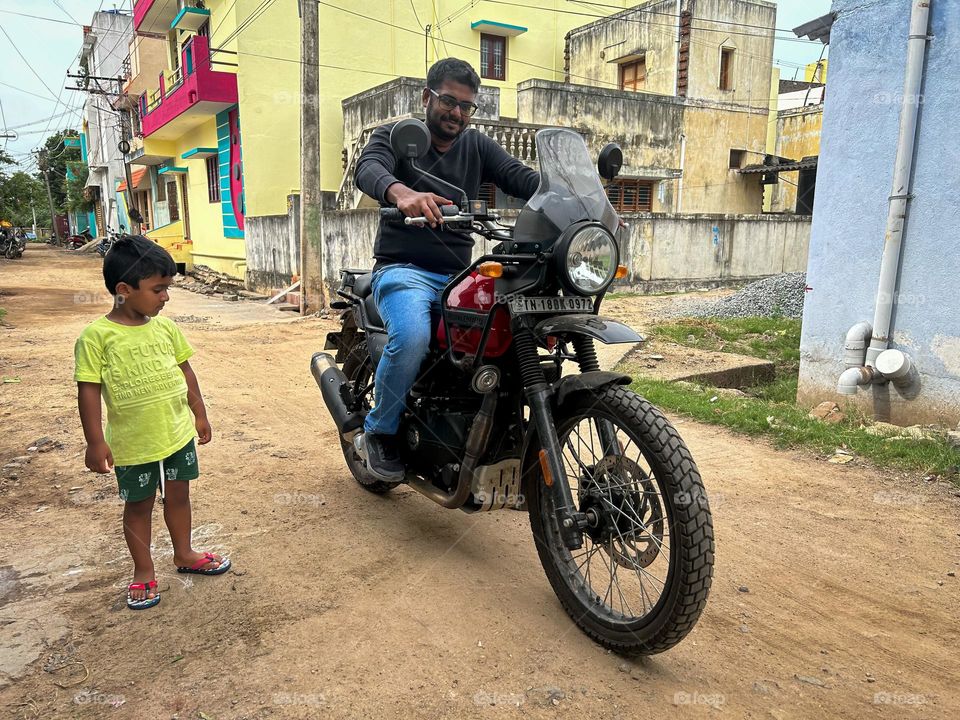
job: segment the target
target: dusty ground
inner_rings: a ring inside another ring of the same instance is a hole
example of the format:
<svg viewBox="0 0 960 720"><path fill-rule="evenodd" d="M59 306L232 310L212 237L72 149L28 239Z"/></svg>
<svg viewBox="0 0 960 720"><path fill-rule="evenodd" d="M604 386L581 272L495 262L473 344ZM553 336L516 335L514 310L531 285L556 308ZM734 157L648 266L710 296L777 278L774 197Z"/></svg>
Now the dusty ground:
<svg viewBox="0 0 960 720"><path fill-rule="evenodd" d="M947 718L957 712L960 579L947 573L960 570L960 501L948 488L858 465L837 466L687 421L678 424L703 472L714 513L717 549L715 584L705 614L692 635L670 653L629 663L596 647L564 616L538 564L525 515L509 512L473 516L442 510L408 489L378 499L362 491L349 476L306 364L332 322L295 319L262 306L230 304L176 290L169 308L199 352L194 360L214 425L214 441L201 449L202 478L193 485L197 544L232 555L236 569L223 577L185 581L174 573L158 514L155 538L163 603L137 614L124 608L122 587L130 578L113 478L84 472L72 372L72 340L105 306L97 259L30 245L22 261L0 261L0 305L10 311L0 332L0 375L21 382L0 384L0 466L46 435L63 446L33 454L18 478L0 484L0 717L52 718L521 717Z"/></svg>

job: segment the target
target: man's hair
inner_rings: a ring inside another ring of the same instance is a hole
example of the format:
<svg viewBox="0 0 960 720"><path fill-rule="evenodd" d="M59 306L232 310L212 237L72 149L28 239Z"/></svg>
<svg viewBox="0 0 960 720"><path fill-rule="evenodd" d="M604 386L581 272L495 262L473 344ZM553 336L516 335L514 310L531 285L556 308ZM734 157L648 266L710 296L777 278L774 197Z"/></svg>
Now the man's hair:
<svg viewBox="0 0 960 720"><path fill-rule="evenodd" d="M474 93L479 92L480 84L480 77L470 64L457 58L446 58L438 61L431 66L427 76L427 86L434 91L438 90L445 80L450 80L468 86Z"/></svg>
<svg viewBox="0 0 960 720"><path fill-rule="evenodd" d="M117 294L117 285L123 281L134 288L139 288L139 281L155 275L166 277L176 276L177 268L171 255L163 248L144 236L125 234L116 240L111 248L105 255L103 263L103 276L107 290L113 295Z"/></svg>

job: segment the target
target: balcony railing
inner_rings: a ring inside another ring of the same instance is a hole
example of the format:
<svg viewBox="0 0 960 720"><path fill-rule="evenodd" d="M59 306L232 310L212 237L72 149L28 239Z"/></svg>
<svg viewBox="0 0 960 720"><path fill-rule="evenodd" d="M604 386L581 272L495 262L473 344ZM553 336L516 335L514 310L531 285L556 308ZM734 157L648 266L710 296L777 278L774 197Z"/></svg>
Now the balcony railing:
<svg viewBox="0 0 960 720"><path fill-rule="evenodd" d="M164 97L168 97L172 94L179 88L183 81L183 71L182 67L179 67L168 76L166 83L166 89L164 93Z"/></svg>
<svg viewBox="0 0 960 720"><path fill-rule="evenodd" d="M203 121L203 116L210 116L227 109L237 103L237 79L234 73L211 70L211 51L207 37L197 35L188 40L182 48L179 68L171 73L159 73L159 89L149 91L141 97L141 111L143 115L143 133L146 138L160 131L162 140L176 137Z"/></svg>

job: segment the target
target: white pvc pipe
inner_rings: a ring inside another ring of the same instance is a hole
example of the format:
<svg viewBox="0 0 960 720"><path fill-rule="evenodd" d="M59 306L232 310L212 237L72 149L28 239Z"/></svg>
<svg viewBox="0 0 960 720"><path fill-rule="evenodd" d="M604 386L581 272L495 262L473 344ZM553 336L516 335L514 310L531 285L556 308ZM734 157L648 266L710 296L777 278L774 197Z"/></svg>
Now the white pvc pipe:
<svg viewBox="0 0 960 720"><path fill-rule="evenodd" d="M680 214L682 210L683 187L686 144L686 135L681 133L680 138L681 143L680 150L680 176L678 181L677 192L676 213Z"/></svg>
<svg viewBox="0 0 960 720"><path fill-rule="evenodd" d="M900 126L892 189L890 199L873 325L873 335L866 357L866 365L873 367L878 355L888 348L894 296L899 268L904 221L911 190L910 179L915 150L917 119L920 101L920 92L923 76L924 55L928 39L929 11L932 0L913 0L912 5L904 88L901 104Z"/></svg>
<svg viewBox="0 0 960 720"><path fill-rule="evenodd" d="M842 395L855 395L859 385L864 385L872 383L875 376L872 368L864 367L852 367L845 370L838 379L837 392Z"/></svg>
<svg viewBox="0 0 960 720"><path fill-rule="evenodd" d="M872 334L872 328L869 322L863 321L854 325L848 330L845 341L844 354L844 364L846 368L859 367L865 365L865 355L867 344Z"/></svg>

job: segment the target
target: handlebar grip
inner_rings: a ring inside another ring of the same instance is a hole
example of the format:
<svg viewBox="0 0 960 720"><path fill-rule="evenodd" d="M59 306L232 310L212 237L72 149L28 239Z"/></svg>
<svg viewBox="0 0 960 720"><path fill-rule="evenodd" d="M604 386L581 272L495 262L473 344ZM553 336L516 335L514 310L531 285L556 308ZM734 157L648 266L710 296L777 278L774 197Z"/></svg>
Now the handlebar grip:
<svg viewBox="0 0 960 720"><path fill-rule="evenodd" d="M403 223L405 216L397 207L380 207L380 218L384 221L390 223Z"/></svg>

